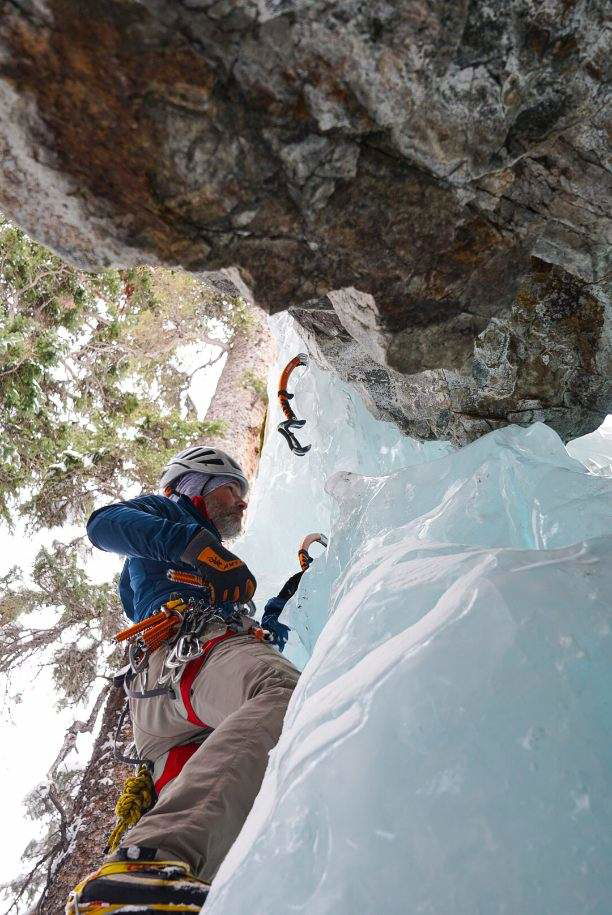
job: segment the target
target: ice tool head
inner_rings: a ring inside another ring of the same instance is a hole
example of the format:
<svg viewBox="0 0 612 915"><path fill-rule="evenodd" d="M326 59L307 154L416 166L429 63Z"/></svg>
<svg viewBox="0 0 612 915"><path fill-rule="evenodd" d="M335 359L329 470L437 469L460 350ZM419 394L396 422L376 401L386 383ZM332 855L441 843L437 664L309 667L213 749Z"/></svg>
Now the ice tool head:
<svg viewBox="0 0 612 915"><path fill-rule="evenodd" d="M278 430L284 437L293 453L299 456L305 455L310 449L311 445L301 446L293 430L300 429L305 425L306 420L297 418L289 403L294 395L287 391L287 385L290 375L296 367L309 365L308 354L300 353L285 366L281 375L278 392L279 403L287 419L278 425Z"/></svg>

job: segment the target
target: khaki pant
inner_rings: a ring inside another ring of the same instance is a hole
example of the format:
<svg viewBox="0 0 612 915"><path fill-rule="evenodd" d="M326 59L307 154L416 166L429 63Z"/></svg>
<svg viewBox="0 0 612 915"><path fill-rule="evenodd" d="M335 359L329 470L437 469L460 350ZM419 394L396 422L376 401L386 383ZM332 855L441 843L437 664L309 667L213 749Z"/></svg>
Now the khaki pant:
<svg viewBox="0 0 612 915"><path fill-rule="evenodd" d="M232 637L216 645L193 682L183 674L176 698L165 696L130 701L135 740L140 757L155 761L154 779L158 780L163 771L168 775L168 761L186 755L177 746L205 740L199 746L187 748L192 752L179 773L161 788L157 804L123 837L122 846L139 845L160 849L163 855L184 860L200 878L210 881L240 831L262 783L270 751L278 741L288 703L299 676L297 669L274 649L246 635ZM153 688L161 668L164 652L160 649L152 657L148 671L134 680L134 689Z"/></svg>

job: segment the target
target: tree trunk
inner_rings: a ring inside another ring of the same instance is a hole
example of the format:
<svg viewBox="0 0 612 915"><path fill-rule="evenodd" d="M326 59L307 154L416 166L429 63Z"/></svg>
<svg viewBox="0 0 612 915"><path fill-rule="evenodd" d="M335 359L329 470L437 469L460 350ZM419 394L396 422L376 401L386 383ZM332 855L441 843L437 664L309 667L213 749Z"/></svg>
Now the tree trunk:
<svg viewBox="0 0 612 915"><path fill-rule="evenodd" d="M124 703L124 693L122 689L112 688L104 709L100 732L95 742L90 760L86 768L74 806L74 816L69 826L72 835L70 843L34 910L41 915L63 915L67 897L72 888L86 875L98 866L114 822L114 808L124 780L132 772L131 767L115 761L113 753L114 734Z"/></svg>
<svg viewBox="0 0 612 915"><path fill-rule="evenodd" d="M235 333L227 360L206 416L206 421L221 420L227 424L226 431L215 437L215 443L225 450L241 464L248 479L252 481L258 465L262 424L265 419L267 402L266 393L267 375L274 358L274 340L267 326L265 313L253 302L250 292L243 282L237 270L233 268L221 272L228 281L228 289L239 292L247 303L247 325Z"/></svg>
<svg viewBox="0 0 612 915"><path fill-rule="evenodd" d="M75 816L69 825L72 835L70 844L51 876L50 880L34 911L43 915L63 915L67 894L84 876L100 865L106 843L114 824L114 807L124 780L131 771L127 766L115 762L113 755L113 737L124 698L123 690L113 688L106 703L101 728L75 802ZM223 420L228 424L225 432L216 438L215 443L226 449L242 466L250 481L255 474L259 457L262 425L266 415L265 381L275 353L273 340L267 328L264 312L255 305L236 271L230 270L223 272L248 302L248 325L235 333L228 357L206 416L206 420Z"/></svg>

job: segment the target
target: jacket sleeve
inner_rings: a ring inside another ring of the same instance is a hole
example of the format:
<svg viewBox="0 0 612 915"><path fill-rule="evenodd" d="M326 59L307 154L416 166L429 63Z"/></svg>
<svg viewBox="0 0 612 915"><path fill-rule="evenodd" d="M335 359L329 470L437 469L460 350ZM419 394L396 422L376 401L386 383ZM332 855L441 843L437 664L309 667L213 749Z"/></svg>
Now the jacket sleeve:
<svg viewBox="0 0 612 915"><path fill-rule="evenodd" d="M269 599L265 605L262 617L262 622L265 617L275 616L277 619L284 608L286 601L277 596Z"/></svg>
<svg viewBox="0 0 612 915"><path fill-rule="evenodd" d="M305 572L301 571L291 576L280 591L278 595L269 599L264 608L264 612L262 618L262 623L265 618L275 617L277 620L289 599L296 593L302 576Z"/></svg>
<svg viewBox="0 0 612 915"><path fill-rule="evenodd" d="M103 507L92 514L87 525L87 534L93 545L103 550L130 557L137 557L167 562L178 562L185 549L201 528L196 522L190 523L172 520L155 511L143 500L136 499Z"/></svg>

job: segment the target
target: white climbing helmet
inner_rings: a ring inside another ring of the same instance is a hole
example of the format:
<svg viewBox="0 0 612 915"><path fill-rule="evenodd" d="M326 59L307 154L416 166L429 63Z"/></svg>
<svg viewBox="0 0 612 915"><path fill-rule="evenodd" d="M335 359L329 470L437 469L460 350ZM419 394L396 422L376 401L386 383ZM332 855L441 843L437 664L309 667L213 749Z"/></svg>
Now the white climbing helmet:
<svg viewBox="0 0 612 915"><path fill-rule="evenodd" d="M225 452L217 448L204 446L192 446L175 455L165 467L160 482L160 487L162 491L167 487L175 488L173 484L187 472L199 472L209 475L222 475L234 478L240 485L242 498L247 494L249 484L239 464L235 461Z"/></svg>

